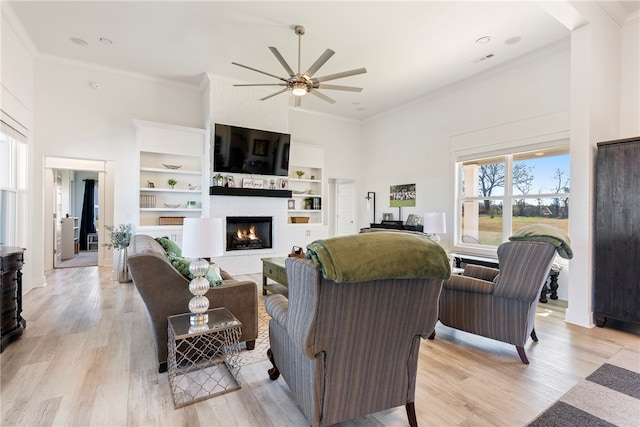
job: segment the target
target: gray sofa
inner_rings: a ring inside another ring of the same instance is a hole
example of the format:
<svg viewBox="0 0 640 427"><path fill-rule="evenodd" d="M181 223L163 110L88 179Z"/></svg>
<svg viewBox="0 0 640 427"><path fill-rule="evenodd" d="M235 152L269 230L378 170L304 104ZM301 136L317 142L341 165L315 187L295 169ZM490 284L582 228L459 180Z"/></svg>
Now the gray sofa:
<svg viewBox="0 0 640 427"><path fill-rule="evenodd" d="M165 372L167 368L168 316L187 313L189 300L193 297L188 288L189 280L173 267L163 248L152 236L135 234L128 249L128 265L131 277L144 303L159 363L159 372ZM257 284L252 281L240 281L221 270L223 285L212 288L206 294L210 302L210 308L225 307L242 322L242 333L240 341L245 342L248 349L254 348L258 330Z"/></svg>

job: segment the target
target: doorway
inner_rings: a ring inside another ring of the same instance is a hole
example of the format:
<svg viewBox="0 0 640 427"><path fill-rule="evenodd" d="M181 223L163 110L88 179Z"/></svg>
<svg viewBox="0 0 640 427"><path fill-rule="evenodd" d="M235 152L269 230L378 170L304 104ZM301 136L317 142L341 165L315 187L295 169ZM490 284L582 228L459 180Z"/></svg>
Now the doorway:
<svg viewBox="0 0 640 427"><path fill-rule="evenodd" d="M355 181L341 180L337 180L335 185L336 217L336 236L352 235L357 233L355 193L356 189Z"/></svg>
<svg viewBox="0 0 640 427"><path fill-rule="evenodd" d="M101 266L113 264L110 254L101 244L105 238L104 225L113 223L113 173L106 173L114 168L111 161L50 157L45 157L45 249L45 269L75 267L94 265ZM95 223L95 232L90 237L80 235L84 188L86 180L94 180L96 189L93 204Z"/></svg>
<svg viewBox="0 0 640 427"><path fill-rule="evenodd" d="M99 197L100 189L98 181L98 173L93 171L61 170L53 170L56 177L56 188L55 195L61 199L56 202L56 221L54 240L56 244L54 260L54 268L66 268L98 266L98 247L100 243L96 232L100 225L99 208Z"/></svg>

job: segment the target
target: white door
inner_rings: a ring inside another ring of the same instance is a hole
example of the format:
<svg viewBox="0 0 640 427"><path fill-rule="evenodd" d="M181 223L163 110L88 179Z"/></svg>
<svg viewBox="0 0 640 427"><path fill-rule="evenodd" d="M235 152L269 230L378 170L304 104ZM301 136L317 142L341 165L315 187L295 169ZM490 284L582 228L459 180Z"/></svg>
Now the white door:
<svg viewBox="0 0 640 427"><path fill-rule="evenodd" d="M62 260L62 177L60 171L54 169L53 173L54 185L54 203L55 211L53 215L54 227L54 268L58 267Z"/></svg>
<svg viewBox="0 0 640 427"><path fill-rule="evenodd" d="M348 182L338 182L336 186L336 216L337 214L336 222L337 226L336 231L337 236L357 234L356 221L355 190L355 184L352 180Z"/></svg>

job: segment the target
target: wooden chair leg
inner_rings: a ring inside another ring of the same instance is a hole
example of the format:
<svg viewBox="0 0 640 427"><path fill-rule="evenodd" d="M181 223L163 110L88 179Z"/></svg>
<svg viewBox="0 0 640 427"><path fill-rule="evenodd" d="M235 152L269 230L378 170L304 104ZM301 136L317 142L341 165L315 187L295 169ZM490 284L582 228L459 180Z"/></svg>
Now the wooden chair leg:
<svg viewBox="0 0 640 427"><path fill-rule="evenodd" d="M534 328L533 330L532 328L531 336L532 340L536 342L538 342L538 338L536 333Z"/></svg>
<svg viewBox="0 0 640 427"><path fill-rule="evenodd" d="M435 329L430 335L428 338L430 340L434 340L436 335Z"/></svg>
<svg viewBox="0 0 640 427"><path fill-rule="evenodd" d="M273 353L271 349L268 349L267 354L269 360L272 364L273 366L274 367L268 370L269 378L272 380L277 380L281 374L275 364L274 358L273 357Z"/></svg>
<svg viewBox="0 0 640 427"><path fill-rule="evenodd" d="M408 418L409 424L412 427L417 427L417 421L414 402L410 402L406 404L406 410Z"/></svg>
<svg viewBox="0 0 640 427"><path fill-rule="evenodd" d="M529 361L526 355L524 348L521 346L516 346L516 348L521 360L524 364L529 364Z"/></svg>

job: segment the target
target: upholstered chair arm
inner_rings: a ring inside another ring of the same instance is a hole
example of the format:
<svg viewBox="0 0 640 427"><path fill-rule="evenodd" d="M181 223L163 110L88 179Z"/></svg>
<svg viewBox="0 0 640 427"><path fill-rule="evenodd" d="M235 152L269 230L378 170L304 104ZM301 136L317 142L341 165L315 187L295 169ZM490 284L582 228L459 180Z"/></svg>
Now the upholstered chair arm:
<svg viewBox="0 0 640 427"><path fill-rule="evenodd" d="M311 259L301 259L292 257L285 261L287 275L289 304L288 308L286 329L293 342L302 349L308 358L313 359L319 351L323 351L323 344L316 342L317 315L320 296L320 284L322 280L322 272L316 269Z"/></svg>
<svg viewBox="0 0 640 427"><path fill-rule="evenodd" d="M465 276L452 275L449 280L444 281L443 286L446 289L463 292L487 294L492 294L496 285L493 282Z"/></svg>
<svg viewBox="0 0 640 427"><path fill-rule="evenodd" d="M287 328L288 301L287 298L282 295L271 295L266 299L265 304L265 309L266 311L276 323L278 323L282 328L286 330Z"/></svg>
<svg viewBox="0 0 640 427"><path fill-rule="evenodd" d="M499 269L477 265L470 264L465 267L465 269L462 276L467 276L483 280L489 281L493 281L499 273Z"/></svg>

